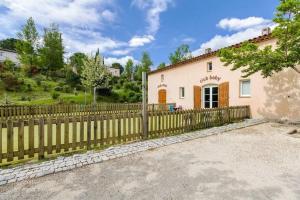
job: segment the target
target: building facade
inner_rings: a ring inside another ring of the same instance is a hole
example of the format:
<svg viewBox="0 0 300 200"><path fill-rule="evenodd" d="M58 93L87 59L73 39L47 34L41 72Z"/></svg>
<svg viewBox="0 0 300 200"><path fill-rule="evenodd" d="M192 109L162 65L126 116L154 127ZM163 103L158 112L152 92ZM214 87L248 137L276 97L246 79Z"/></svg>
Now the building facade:
<svg viewBox="0 0 300 200"><path fill-rule="evenodd" d="M18 66L20 65L20 60L19 60L17 52L9 50L4 49L0 49L0 62L4 62L7 59L11 60L13 62Z"/></svg>
<svg viewBox="0 0 300 200"><path fill-rule="evenodd" d="M110 72L112 76L119 77L120 77L120 69L119 69L112 67L107 67L108 71Z"/></svg>
<svg viewBox="0 0 300 200"><path fill-rule="evenodd" d="M241 70L231 71L231 66L225 67L215 51L206 53L188 60L156 70L150 72L148 76L148 103L176 103L177 107L181 106L183 109L202 108L209 108L244 105L250 105L252 117L259 118L300 120L300 75L293 70L288 69L278 73L269 78L264 78L258 73L254 74L247 78L242 78ZM258 44L262 47L268 45L276 45L276 39L272 38L270 33L250 40L250 41Z"/></svg>

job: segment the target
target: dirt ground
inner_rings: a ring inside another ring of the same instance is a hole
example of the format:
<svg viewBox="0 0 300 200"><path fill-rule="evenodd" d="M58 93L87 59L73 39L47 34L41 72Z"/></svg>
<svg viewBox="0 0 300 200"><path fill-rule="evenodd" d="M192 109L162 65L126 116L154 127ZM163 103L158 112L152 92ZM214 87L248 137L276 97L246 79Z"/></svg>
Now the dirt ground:
<svg viewBox="0 0 300 200"><path fill-rule="evenodd" d="M109 161L62 173L0 187L0 199L152 199L178 200L187 199L223 200L248 199L280 199L287 200L300 199L300 139L285 133L293 127L271 123L267 123L218 135L173 145Z"/></svg>

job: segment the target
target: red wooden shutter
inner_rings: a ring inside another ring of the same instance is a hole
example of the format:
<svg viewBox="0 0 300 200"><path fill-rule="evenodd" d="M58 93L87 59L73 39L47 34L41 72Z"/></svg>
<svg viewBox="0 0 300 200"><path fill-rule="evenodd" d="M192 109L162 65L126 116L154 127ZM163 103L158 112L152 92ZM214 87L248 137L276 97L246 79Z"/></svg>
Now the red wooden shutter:
<svg viewBox="0 0 300 200"><path fill-rule="evenodd" d="M223 82L225 83L221 83L219 86L219 107L228 107L229 105L229 82Z"/></svg>
<svg viewBox="0 0 300 200"><path fill-rule="evenodd" d="M194 86L194 109L200 109L201 107L201 87L199 86Z"/></svg>

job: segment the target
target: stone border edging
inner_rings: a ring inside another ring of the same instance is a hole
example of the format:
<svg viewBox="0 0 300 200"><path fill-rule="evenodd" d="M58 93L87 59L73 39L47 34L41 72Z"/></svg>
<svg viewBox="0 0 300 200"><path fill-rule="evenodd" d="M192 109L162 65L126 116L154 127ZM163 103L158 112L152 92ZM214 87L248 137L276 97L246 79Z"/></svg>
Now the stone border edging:
<svg viewBox="0 0 300 200"><path fill-rule="evenodd" d="M0 186L3 185L33 178L45 176L46 175L69 170L87 165L117 158L152 149L196 139L218 134L221 134L226 132L251 126L260 124L268 122L267 120L259 119L249 119L242 122L229 124L224 126L216 127L187 133L179 135L162 138L154 139L127 144L120 145L111 147L99 152L91 151L84 154L76 154L72 156L66 157L59 157L53 160L47 161L41 163L33 164L26 164L9 169L0 169Z"/></svg>

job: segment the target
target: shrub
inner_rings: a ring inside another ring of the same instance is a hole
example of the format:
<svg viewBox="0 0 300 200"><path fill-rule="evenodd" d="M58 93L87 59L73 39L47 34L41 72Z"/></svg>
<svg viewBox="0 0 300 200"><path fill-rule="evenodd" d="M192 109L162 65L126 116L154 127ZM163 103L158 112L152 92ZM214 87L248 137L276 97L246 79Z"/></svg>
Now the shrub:
<svg viewBox="0 0 300 200"><path fill-rule="evenodd" d="M53 89L56 91L62 91L64 89L60 86L57 86Z"/></svg>
<svg viewBox="0 0 300 200"><path fill-rule="evenodd" d="M21 96L20 100L22 101L26 101L28 99L24 96Z"/></svg>
<svg viewBox="0 0 300 200"><path fill-rule="evenodd" d="M71 93L72 92L72 88L69 86L68 85L64 85L62 88L62 90L66 93Z"/></svg>
<svg viewBox="0 0 300 200"><path fill-rule="evenodd" d="M37 75L34 77L34 81L35 80L37 85L40 86L41 86L43 80L44 82L45 78L41 75Z"/></svg>
<svg viewBox="0 0 300 200"><path fill-rule="evenodd" d="M60 94L56 92L53 92L52 95L52 99L56 100L57 99L59 98Z"/></svg>
<svg viewBox="0 0 300 200"><path fill-rule="evenodd" d="M50 91L50 85L46 83L42 83L43 91L47 92Z"/></svg>
<svg viewBox="0 0 300 200"><path fill-rule="evenodd" d="M33 90L32 87L32 85L28 83L26 86L26 91L29 92Z"/></svg>
<svg viewBox="0 0 300 200"><path fill-rule="evenodd" d="M2 73L1 75L4 85L5 89L8 91L16 91L20 90L21 84L22 86L23 81L19 80L13 73L9 72L4 72L6 73Z"/></svg>

